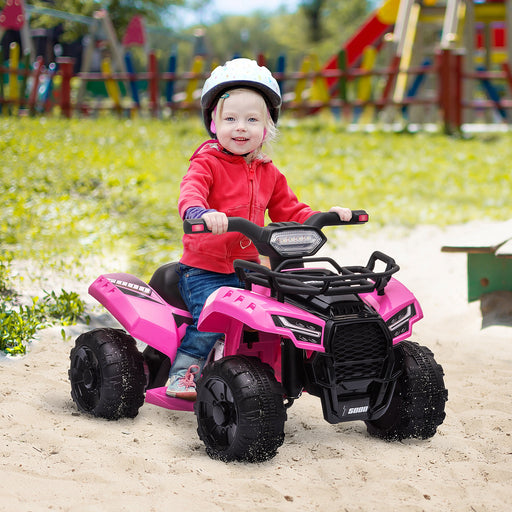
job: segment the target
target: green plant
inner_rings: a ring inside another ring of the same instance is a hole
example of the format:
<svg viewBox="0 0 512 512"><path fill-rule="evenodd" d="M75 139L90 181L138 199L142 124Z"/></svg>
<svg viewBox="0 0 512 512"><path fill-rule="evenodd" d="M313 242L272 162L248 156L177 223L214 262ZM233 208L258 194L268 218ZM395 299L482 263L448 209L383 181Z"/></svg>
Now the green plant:
<svg viewBox="0 0 512 512"><path fill-rule="evenodd" d="M68 292L62 289L59 295L54 291L49 293L45 291L45 295L40 302L40 313L48 322L53 319L58 320L61 325L73 325L85 313L85 307L84 303L76 292ZM87 315L84 320L89 324L89 318Z"/></svg>
<svg viewBox="0 0 512 512"><path fill-rule="evenodd" d="M10 283L11 279L6 263L0 262L0 287L3 291L0 295L0 350L10 355L22 354L26 353L26 345L34 339L39 329L58 323L65 326L73 324L82 317L88 324L89 316L85 314L85 305L76 292L68 292L63 290L58 294L54 292L45 292L45 296L41 300L37 297L32 298L30 305L19 304L17 293L5 283Z"/></svg>
<svg viewBox="0 0 512 512"><path fill-rule="evenodd" d="M12 298L0 300L0 350L10 355L24 354L26 351L26 343L33 340L38 329L42 327L41 319L38 313L37 299L34 299L32 305L29 306L15 305Z"/></svg>

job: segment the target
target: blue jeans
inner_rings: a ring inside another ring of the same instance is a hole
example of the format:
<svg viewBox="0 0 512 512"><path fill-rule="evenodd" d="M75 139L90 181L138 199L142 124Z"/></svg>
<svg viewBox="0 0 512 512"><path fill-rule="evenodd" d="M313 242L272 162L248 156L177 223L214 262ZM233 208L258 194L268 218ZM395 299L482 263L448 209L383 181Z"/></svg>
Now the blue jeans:
<svg viewBox="0 0 512 512"><path fill-rule="evenodd" d="M235 273L229 274L222 274L180 264L177 271L180 276L179 285L180 293L192 316L193 324L188 326L181 344L177 351L202 360L206 358L219 337L219 333L210 333L202 332L197 329L197 325L199 317L207 298L215 291L222 286L230 286L242 288L245 287L238 278Z"/></svg>

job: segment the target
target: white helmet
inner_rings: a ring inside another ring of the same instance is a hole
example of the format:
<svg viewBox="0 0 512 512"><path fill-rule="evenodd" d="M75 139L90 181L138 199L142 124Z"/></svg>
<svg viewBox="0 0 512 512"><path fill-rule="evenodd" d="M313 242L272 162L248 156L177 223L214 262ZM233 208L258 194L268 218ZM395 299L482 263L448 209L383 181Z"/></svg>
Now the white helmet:
<svg viewBox="0 0 512 512"><path fill-rule="evenodd" d="M227 90L239 87L245 87L253 89L261 93L267 105L272 120L277 124L281 103L281 95L278 83L267 68L263 66L259 66L256 61L244 58L239 58L226 62L223 66L219 66L214 69L209 77L205 82L202 90L201 101L204 122L207 129L211 136L215 135L211 131L212 112L216 105L219 97Z"/></svg>

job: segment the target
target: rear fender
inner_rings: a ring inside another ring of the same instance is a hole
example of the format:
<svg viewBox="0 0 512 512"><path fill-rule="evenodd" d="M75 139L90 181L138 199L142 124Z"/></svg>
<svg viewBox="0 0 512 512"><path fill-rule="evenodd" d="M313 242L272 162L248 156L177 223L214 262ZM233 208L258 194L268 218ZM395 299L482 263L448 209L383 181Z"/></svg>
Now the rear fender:
<svg viewBox="0 0 512 512"><path fill-rule="evenodd" d="M262 333L278 335L278 340L282 337L289 338L297 348L304 349L310 351L325 352L323 341L325 322L314 315L289 304L280 302L273 298L248 290L230 287L221 287L209 296L206 302L198 322L198 328L202 331L224 333L226 337L225 355L231 355L237 353L240 343L241 333L244 326Z"/></svg>
<svg viewBox="0 0 512 512"><path fill-rule="evenodd" d="M187 326L192 322L190 313L170 305L163 300L149 285L132 275L123 273L101 275L89 286L89 294L99 302L115 317L131 336L153 347L174 360L179 342L183 336Z"/></svg>
<svg viewBox="0 0 512 512"><path fill-rule="evenodd" d="M380 314L390 329L393 339L394 344L408 338L412 333L412 325L423 318L423 313L419 303L411 291L404 285L394 278L391 278L385 288L383 295L378 295L377 291L360 294L360 297Z"/></svg>

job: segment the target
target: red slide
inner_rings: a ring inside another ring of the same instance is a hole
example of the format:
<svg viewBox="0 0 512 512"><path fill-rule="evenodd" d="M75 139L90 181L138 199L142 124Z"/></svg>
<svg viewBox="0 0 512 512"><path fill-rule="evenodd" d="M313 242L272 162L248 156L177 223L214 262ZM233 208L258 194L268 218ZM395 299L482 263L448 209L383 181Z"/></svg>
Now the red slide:
<svg viewBox="0 0 512 512"><path fill-rule="evenodd" d="M347 60L347 67L351 67L362 54L364 49L377 41L384 35L392 30L397 16L400 0L385 0L382 5L371 14L362 25L344 45L343 48L346 52ZM338 69L338 55L334 55L327 63L323 69L328 70ZM337 80L334 78L327 78L329 87Z"/></svg>

